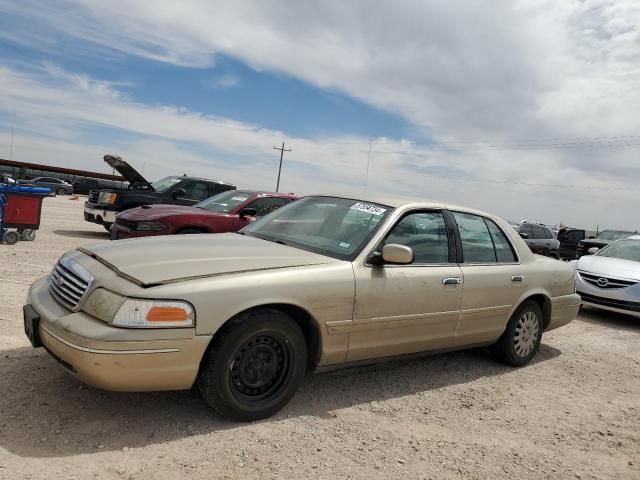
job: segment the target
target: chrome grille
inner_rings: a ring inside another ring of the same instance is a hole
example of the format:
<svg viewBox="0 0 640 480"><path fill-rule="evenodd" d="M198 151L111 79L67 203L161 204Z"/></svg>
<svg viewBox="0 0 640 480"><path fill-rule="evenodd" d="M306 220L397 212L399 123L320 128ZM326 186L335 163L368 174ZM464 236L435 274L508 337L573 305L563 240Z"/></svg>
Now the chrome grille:
<svg viewBox="0 0 640 480"><path fill-rule="evenodd" d="M92 189L89 193L88 202L93 204L97 204L98 203L100 190L96 189Z"/></svg>
<svg viewBox="0 0 640 480"><path fill-rule="evenodd" d="M56 300L73 311L77 310L88 293L94 281L94 277L84 268L70 258L63 256L56 265L53 270L50 277L50 291Z"/></svg>
<svg viewBox="0 0 640 480"><path fill-rule="evenodd" d="M579 275L584 282L601 289L617 289L626 288L635 285L640 282L632 280L620 279L604 276L600 276L595 274L579 271Z"/></svg>

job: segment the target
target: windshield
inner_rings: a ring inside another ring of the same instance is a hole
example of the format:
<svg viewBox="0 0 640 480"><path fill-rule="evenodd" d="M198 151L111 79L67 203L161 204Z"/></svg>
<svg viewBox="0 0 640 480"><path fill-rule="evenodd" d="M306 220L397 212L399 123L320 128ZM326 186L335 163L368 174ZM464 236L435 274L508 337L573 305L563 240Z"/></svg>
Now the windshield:
<svg viewBox="0 0 640 480"><path fill-rule="evenodd" d="M640 240L632 239L624 239L626 240L621 240L609 245L596 253L596 255L606 257L635 261L640 261Z"/></svg>
<svg viewBox="0 0 640 480"><path fill-rule="evenodd" d="M243 234L288 245L343 260L353 260L393 209L387 206L350 199L330 197L305 197L271 213L242 229Z"/></svg>
<svg viewBox="0 0 640 480"><path fill-rule="evenodd" d="M228 213L235 209L239 205L243 203L253 196L253 193L249 192L240 192L233 190L224 192L202 201L194 205L196 208L200 208L208 211L217 212Z"/></svg>
<svg viewBox="0 0 640 480"><path fill-rule="evenodd" d="M182 180L180 177L166 177L162 179L152 183L152 185L155 191L161 193L167 190Z"/></svg>
<svg viewBox="0 0 640 480"><path fill-rule="evenodd" d="M605 230L599 234L596 238L600 240L611 242L632 235L632 232L624 231L609 230Z"/></svg>

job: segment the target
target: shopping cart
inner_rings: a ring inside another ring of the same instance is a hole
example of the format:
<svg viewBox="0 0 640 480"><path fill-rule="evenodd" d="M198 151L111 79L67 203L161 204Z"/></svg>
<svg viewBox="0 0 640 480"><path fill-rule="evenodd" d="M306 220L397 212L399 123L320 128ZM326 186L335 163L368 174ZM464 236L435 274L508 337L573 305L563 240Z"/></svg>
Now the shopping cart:
<svg viewBox="0 0 640 480"><path fill-rule="evenodd" d="M42 199L50 194L50 189L46 188L39 188L20 186L13 184L2 183L0 186L0 240L6 244L12 245L21 240L31 241L35 239L35 231L39 229L41 216Z"/></svg>

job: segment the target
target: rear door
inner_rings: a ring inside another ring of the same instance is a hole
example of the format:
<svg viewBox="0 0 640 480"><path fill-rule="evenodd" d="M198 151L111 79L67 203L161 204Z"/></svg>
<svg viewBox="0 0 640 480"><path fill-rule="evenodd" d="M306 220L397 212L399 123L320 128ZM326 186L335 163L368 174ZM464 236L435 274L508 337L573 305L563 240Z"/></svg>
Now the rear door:
<svg viewBox="0 0 640 480"><path fill-rule="evenodd" d="M452 211L459 237L459 264L463 274L464 284L460 321L455 333L454 346L479 344L496 340L503 332L513 305L520 298L527 281L514 249L503 230L493 220L477 215Z"/></svg>

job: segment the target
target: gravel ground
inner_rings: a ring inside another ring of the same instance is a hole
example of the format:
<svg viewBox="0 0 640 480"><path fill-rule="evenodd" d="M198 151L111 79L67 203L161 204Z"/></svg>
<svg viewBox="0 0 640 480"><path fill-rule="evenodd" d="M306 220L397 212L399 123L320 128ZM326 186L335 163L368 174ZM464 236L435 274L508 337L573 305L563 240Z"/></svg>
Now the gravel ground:
<svg viewBox="0 0 640 480"><path fill-rule="evenodd" d="M467 351L309 376L292 403L274 418L246 425L220 419L192 392L129 394L104 392L85 386L64 372L42 349L30 349L22 331L21 307L30 283L49 272L60 254L76 246L106 238L105 231L82 220L82 202L62 197L45 199L42 227L35 241L0 248L0 479L101 478L117 479L336 478L398 479L439 478L599 479L640 478L640 320L583 309L577 321L544 336L540 352L529 366L515 370L493 362L484 351Z"/></svg>

